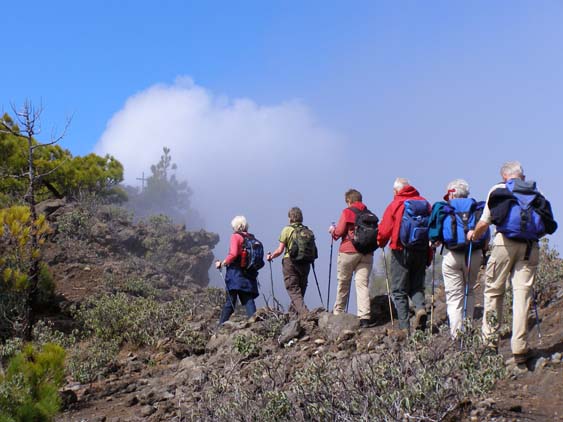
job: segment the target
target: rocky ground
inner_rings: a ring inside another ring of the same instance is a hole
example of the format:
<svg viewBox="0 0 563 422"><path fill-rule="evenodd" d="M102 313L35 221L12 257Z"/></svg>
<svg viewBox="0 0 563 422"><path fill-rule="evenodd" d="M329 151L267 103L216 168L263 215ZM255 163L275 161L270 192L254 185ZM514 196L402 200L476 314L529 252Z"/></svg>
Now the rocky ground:
<svg viewBox="0 0 563 422"><path fill-rule="evenodd" d="M186 287L191 285L206 286L209 282L208 271L213 259L213 248L219 241L218 235L204 231L186 231L184 226L174 224L162 216L150 220L134 223L132 217L125 209L111 205L68 203L64 200L43 201L38 208L38 212L45 213L54 232L46 246L45 259L56 279L59 290L69 301L78 301L96 291L106 281L138 278L148 281L157 287L167 288L171 286Z"/></svg>
<svg viewBox="0 0 563 422"><path fill-rule="evenodd" d="M178 345L174 345L174 339L165 339L157 348L149 350L123 350L114 374L89 385L71 384L66 386L76 394L76 402L69 405L59 421L139 421L198 420L199 416L194 419L192 413L217 371L232 371L238 375L244 373L245 359L233 352L233 343L238 335L263 333L267 326L261 318L268 320L268 310L262 309L256 318L248 322L240 315L220 329L213 328L220 309L216 307L193 322L196 329L209 330L210 338L201 353L186 356ZM449 420L494 421L546 421L563 419L563 364L562 359L563 343L561 301L542 311L542 340L540 345L534 330L531 334L536 356L524 370L510 363L509 339L502 339L500 351L506 358L508 378L497 383L495 389L484 397L468 403L464 413ZM335 317L318 308L308 319L285 322L287 317L274 313L270 320L278 318L285 324L281 335L262 344L262 352L269 361L284 360L287 370L294 371L305 366L314 356L325 355L334 359L351 360L355 355L384 353L387 348L401 347L402 341L387 322L373 328L359 329L356 318L349 315ZM437 301L437 321L445 320L444 303Z"/></svg>
<svg viewBox="0 0 563 422"><path fill-rule="evenodd" d="M381 356L389 350L402 347L404 339L392 329L387 312L387 297L375 297L372 304L373 314L379 325L361 330L356 318L350 315L334 316L319 308L302 320L290 319L288 314L262 308L250 322L238 313L220 329L216 325L221 305L220 300L210 301L204 312L187 318L187 327L205 341L197 346L180 342L173 338L163 338L155 346L136 349L126 346L119 354L116 364L111 367L108 375L89 384L81 384L69 379L64 388L65 408L58 421L176 421L201 420L206 394L217 387L218 375L230 374L234 377L249 377L258 359L277 367L276 382L283 383L288 374L302 369L315 358L325 356L337 362L347 362L367 356ZM218 240L216 235L204 232L187 232L180 227L163 231L158 226L133 223L125 216L103 208L88 217L87 232L84 238L72 234L76 227L64 228L70 219L60 217L73 212L80 218L80 213L67 204L52 204L48 213L57 233L46 255L54 274L59 297L64 306L81 301L106 287L109 280L121 278L141 278L170 293L191 290L196 301L209 301L209 293L202 287L207 285L207 270L213 259L212 249ZM541 310L541 342L532 315L530 339L535 355L526 368L515 366L511 361L509 337L501 339L500 352L507 362L507 377L497 383L493 391L477 399L468 400L463 407L449 416L449 420L534 421L563 420L563 306L563 282L559 281L554 291L555 299ZM444 292L438 289L434 320L437 326L446 322ZM250 349L241 354L240 336L259 339L259 357ZM477 300L477 316L483 304Z"/></svg>

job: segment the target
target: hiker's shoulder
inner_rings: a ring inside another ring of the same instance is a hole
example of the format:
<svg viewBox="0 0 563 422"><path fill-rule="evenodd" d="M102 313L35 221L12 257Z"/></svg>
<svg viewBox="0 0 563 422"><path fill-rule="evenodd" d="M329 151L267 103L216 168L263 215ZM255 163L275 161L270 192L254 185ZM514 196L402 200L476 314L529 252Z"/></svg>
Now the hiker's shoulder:
<svg viewBox="0 0 563 422"><path fill-rule="evenodd" d="M280 239L282 238L286 238L292 234L295 229L295 227L291 225L286 225L288 226L283 227L280 235Z"/></svg>
<svg viewBox="0 0 563 422"><path fill-rule="evenodd" d="M499 182L494 185L489 189L487 197L488 196L490 196L493 192L501 190L505 190L507 187L506 188L506 183L502 182Z"/></svg>
<svg viewBox="0 0 563 422"><path fill-rule="evenodd" d="M358 211L363 211L368 209L366 205L362 202L358 201L353 203L350 206L343 210L349 215L354 216L355 216Z"/></svg>

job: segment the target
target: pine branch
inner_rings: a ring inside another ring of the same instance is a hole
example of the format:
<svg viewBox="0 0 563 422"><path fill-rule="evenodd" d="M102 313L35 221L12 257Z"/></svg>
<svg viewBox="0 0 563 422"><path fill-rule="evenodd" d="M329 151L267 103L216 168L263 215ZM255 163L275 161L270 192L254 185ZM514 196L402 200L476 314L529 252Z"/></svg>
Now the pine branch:
<svg viewBox="0 0 563 422"><path fill-rule="evenodd" d="M69 158L65 157L62 162L57 165L57 166L50 170L45 173L36 175L37 179L40 179L53 173L61 167L68 159Z"/></svg>

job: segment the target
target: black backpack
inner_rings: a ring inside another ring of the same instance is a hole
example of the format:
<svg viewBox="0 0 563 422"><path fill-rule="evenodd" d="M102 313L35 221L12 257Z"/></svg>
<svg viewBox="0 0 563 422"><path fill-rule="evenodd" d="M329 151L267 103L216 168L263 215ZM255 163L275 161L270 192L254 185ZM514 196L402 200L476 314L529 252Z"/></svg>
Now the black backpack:
<svg viewBox="0 0 563 422"><path fill-rule="evenodd" d="M318 253L315 241L314 232L302 224L296 224L291 226L295 229L294 230L291 236L292 240L292 244L289 251L289 255L292 261L298 263L313 263L318 257Z"/></svg>
<svg viewBox="0 0 563 422"><path fill-rule="evenodd" d="M250 271L257 271L265 266L264 259L264 253L263 244L251 234L249 233L244 234L240 233L243 238L242 250L240 260L240 265L243 270Z"/></svg>
<svg viewBox="0 0 563 422"><path fill-rule="evenodd" d="M366 208L364 210L360 210L354 207L349 208L354 212L356 216L354 224L354 235L351 241L356 250L363 254L373 253L378 247L377 241L378 229L378 224L379 220L378 217Z"/></svg>

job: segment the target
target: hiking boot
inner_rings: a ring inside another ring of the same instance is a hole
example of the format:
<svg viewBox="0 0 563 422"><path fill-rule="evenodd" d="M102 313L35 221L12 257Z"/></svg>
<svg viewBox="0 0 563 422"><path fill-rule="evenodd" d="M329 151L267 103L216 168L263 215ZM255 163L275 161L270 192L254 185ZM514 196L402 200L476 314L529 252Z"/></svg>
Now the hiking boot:
<svg viewBox="0 0 563 422"><path fill-rule="evenodd" d="M418 330L423 330L426 328L427 320L427 313L425 309L421 308L416 311L415 316L414 328Z"/></svg>
<svg viewBox="0 0 563 422"><path fill-rule="evenodd" d="M375 326L375 322L370 319L364 318L366 319L360 319L360 328L369 328Z"/></svg>

